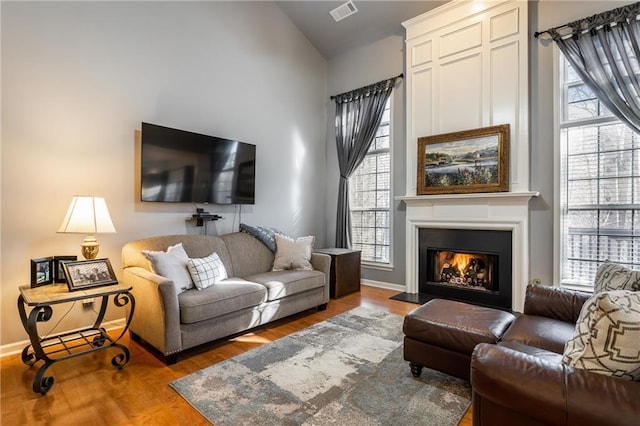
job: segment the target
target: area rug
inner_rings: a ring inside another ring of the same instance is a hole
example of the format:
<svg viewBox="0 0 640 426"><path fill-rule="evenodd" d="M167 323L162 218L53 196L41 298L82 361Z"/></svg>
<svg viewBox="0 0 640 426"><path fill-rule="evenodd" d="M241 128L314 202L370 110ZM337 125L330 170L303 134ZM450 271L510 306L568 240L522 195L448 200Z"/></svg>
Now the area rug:
<svg viewBox="0 0 640 426"><path fill-rule="evenodd" d="M468 382L425 368L420 378L414 378L402 354L402 327L403 317L367 308L359 307L275 341L177 380L170 384L185 400L216 426L249 424L274 425L456 425L470 403L471 391Z"/></svg>

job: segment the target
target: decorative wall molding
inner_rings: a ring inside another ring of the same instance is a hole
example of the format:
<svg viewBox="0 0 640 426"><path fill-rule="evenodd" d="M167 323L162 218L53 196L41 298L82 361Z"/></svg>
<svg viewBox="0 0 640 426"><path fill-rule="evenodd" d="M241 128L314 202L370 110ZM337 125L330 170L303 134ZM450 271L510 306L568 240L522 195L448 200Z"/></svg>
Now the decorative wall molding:
<svg viewBox="0 0 640 426"><path fill-rule="evenodd" d="M406 293L418 293L418 229L426 228L508 230L512 231L513 261L513 310L523 310L524 293L529 277L529 200L540 194L529 191L528 66L528 6L526 1L473 1L455 0L402 24L406 29L406 72L407 154L406 195L398 198L406 203ZM418 137L492 126L500 124L510 124L509 192L416 196Z"/></svg>

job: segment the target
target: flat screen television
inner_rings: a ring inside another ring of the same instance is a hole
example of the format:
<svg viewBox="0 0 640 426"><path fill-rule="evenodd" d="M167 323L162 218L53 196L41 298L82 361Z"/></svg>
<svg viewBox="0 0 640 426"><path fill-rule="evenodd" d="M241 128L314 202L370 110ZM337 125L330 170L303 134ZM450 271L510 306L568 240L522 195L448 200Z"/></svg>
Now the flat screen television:
<svg viewBox="0 0 640 426"><path fill-rule="evenodd" d="M256 145L175 129L143 122L141 128L141 200L149 202L179 202L225 204L255 204L255 171Z"/></svg>

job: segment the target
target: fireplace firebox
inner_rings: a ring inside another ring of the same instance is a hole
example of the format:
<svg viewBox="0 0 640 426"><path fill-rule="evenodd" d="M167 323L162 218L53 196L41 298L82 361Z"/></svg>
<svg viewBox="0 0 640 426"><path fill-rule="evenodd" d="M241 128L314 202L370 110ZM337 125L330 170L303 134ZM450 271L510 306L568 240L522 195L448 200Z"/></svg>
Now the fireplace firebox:
<svg viewBox="0 0 640 426"><path fill-rule="evenodd" d="M511 309L512 291L512 238L511 231L493 230L423 228L419 230L419 294L427 299L437 297L468 302L488 306L506 309Z"/></svg>

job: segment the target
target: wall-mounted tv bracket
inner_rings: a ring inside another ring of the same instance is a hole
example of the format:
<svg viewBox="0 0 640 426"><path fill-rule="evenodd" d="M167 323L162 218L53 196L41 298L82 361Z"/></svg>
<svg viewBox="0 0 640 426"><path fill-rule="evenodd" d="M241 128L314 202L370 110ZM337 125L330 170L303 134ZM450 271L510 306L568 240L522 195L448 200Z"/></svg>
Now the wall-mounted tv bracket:
<svg viewBox="0 0 640 426"><path fill-rule="evenodd" d="M223 217L219 215L206 212L202 208L197 208L195 213L190 217L185 220L190 221L196 220L196 226L203 226L206 221L215 221L219 219L223 219Z"/></svg>

